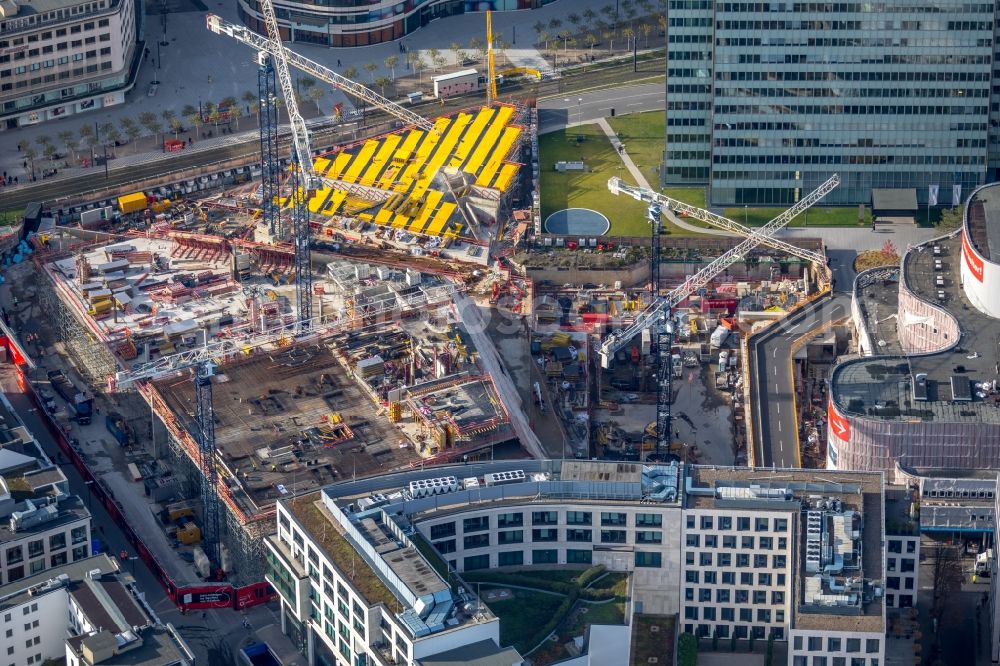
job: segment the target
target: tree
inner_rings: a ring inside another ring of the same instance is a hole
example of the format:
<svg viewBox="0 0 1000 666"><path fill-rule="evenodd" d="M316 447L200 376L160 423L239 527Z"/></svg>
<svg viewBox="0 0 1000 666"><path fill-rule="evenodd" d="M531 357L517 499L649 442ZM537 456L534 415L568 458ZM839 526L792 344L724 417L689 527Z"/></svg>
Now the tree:
<svg viewBox="0 0 1000 666"><path fill-rule="evenodd" d="M540 40L543 44L543 50L546 51L548 50L548 44L551 37L548 32L542 32L540 36Z"/></svg>
<svg viewBox="0 0 1000 666"><path fill-rule="evenodd" d="M343 70L343 74L346 78L354 80L358 74L358 69L353 66L349 66Z"/></svg>
<svg viewBox="0 0 1000 666"><path fill-rule="evenodd" d="M418 51L407 51L406 57L409 64L418 74L418 83L421 79L421 72L425 64L422 57Z"/></svg>
<svg viewBox="0 0 1000 666"><path fill-rule="evenodd" d="M548 23L548 27L550 31L555 32L562 26L562 21L558 18L552 18Z"/></svg>
<svg viewBox="0 0 1000 666"><path fill-rule="evenodd" d="M378 67L375 63L367 63L362 66L369 75L372 83L374 81L374 74Z"/></svg>
<svg viewBox="0 0 1000 666"><path fill-rule="evenodd" d="M18 147L24 158L29 164L32 175L34 172L34 161L37 155L37 153L29 141L25 139L18 142Z"/></svg>
<svg viewBox="0 0 1000 666"><path fill-rule="evenodd" d="M139 114L139 123L151 134L159 138L158 136L162 128L162 127L156 114L152 112L143 112Z"/></svg>
<svg viewBox="0 0 1000 666"><path fill-rule="evenodd" d="M604 39L608 40L609 46L609 53L613 52L613 47L615 35L614 31L609 29L604 32L603 35Z"/></svg>
<svg viewBox="0 0 1000 666"><path fill-rule="evenodd" d="M172 118L168 121L171 130L174 135L174 140L177 140L179 134L183 129L183 123L180 119L176 118Z"/></svg>
<svg viewBox="0 0 1000 666"><path fill-rule="evenodd" d="M593 55L593 49L599 40L598 39L597 35L592 32L586 34L584 39L590 50L591 59Z"/></svg>
<svg viewBox="0 0 1000 666"><path fill-rule="evenodd" d="M201 137L200 128L203 123L203 120L201 115L196 109L195 112L191 114L185 116L188 121L195 129L196 135L200 140Z"/></svg>
<svg viewBox="0 0 1000 666"><path fill-rule="evenodd" d="M249 107L258 101L258 93L250 90L248 90L243 93L241 98L247 107Z"/></svg>
<svg viewBox="0 0 1000 666"><path fill-rule="evenodd" d="M399 62L399 56L394 54L389 56L385 58L384 63L387 68L389 68L392 81L395 81L395 68Z"/></svg>
<svg viewBox="0 0 1000 666"><path fill-rule="evenodd" d="M947 231L957 229L962 223L962 207L957 207L941 209L941 217L938 225L941 231Z"/></svg>
<svg viewBox="0 0 1000 666"><path fill-rule="evenodd" d="M563 29L558 35L559 38L563 40L564 48L563 50L565 51L567 47L567 42L571 35L570 31L567 29Z"/></svg>
<svg viewBox="0 0 1000 666"><path fill-rule="evenodd" d="M61 142L72 155L75 163L77 157L77 152L79 148L79 140L74 132L70 130L65 130L58 133L58 137Z"/></svg>
<svg viewBox="0 0 1000 666"><path fill-rule="evenodd" d="M440 57L440 52L437 48L428 49L428 56L432 65L436 67L437 62Z"/></svg>
<svg viewBox="0 0 1000 666"><path fill-rule="evenodd" d="M133 143L133 152L137 151L137 146L135 145L135 141L141 133L141 130L137 123L130 117L125 117L120 120L121 128L127 136L129 141Z"/></svg>
<svg viewBox="0 0 1000 666"><path fill-rule="evenodd" d="M82 126L78 132L80 139L84 141L93 153L93 148L98 144L98 140L95 134L94 129L91 125L87 124Z"/></svg>
<svg viewBox="0 0 1000 666"><path fill-rule="evenodd" d="M375 84L379 86L381 91L381 95L385 96L385 90L387 86L391 84L391 80L386 76L382 76L376 79Z"/></svg>
<svg viewBox="0 0 1000 666"><path fill-rule="evenodd" d="M239 128L239 120L243 115L243 108L237 104L233 106L228 107L229 119L237 121L236 122L237 131ZM318 90L321 96L325 93L319 88L317 87L310 90L310 97Z"/></svg>
<svg viewBox="0 0 1000 666"><path fill-rule="evenodd" d="M440 70L445 65L446 61L445 57L439 52L438 52L431 55L433 65L434 65L436 70ZM431 49L435 51L435 49Z"/></svg>
<svg viewBox="0 0 1000 666"><path fill-rule="evenodd" d="M43 149L43 153L47 160L51 163L54 159L56 155L57 151L56 147L51 143L47 143Z"/></svg>
<svg viewBox="0 0 1000 666"><path fill-rule="evenodd" d="M584 19L588 25L592 25L594 21L597 17L597 13L593 9L588 7L587 9L583 11L582 15Z"/></svg>
<svg viewBox="0 0 1000 666"><path fill-rule="evenodd" d="M319 105L319 100L325 95L325 91L319 86L314 86L308 90L307 94L310 100L316 105L317 111L321 113Z"/></svg>
<svg viewBox="0 0 1000 666"><path fill-rule="evenodd" d="M467 57L460 42L455 41L450 44L449 48L455 60L456 66L461 66Z"/></svg>
<svg viewBox="0 0 1000 666"><path fill-rule="evenodd" d="M635 33L634 29L630 27L627 27L622 30L622 34L627 41L627 45L631 44L631 40L635 37Z"/></svg>
<svg viewBox="0 0 1000 666"><path fill-rule="evenodd" d="M677 654L677 662L678 666L697 666L698 640L694 635L689 633L682 633L678 639Z"/></svg>
<svg viewBox="0 0 1000 666"><path fill-rule="evenodd" d="M176 118L176 114L173 110L168 108L161 111L160 117L165 124L167 128L173 129L173 122ZM176 141L176 131L174 138Z"/></svg>
<svg viewBox="0 0 1000 666"><path fill-rule="evenodd" d="M307 91L316 85L316 81L310 77L301 77L299 80L299 84Z"/></svg>
<svg viewBox="0 0 1000 666"><path fill-rule="evenodd" d="M648 40L651 33L653 29L651 25L647 22L643 22L640 27L642 33L644 38L644 48L648 48Z"/></svg>
<svg viewBox="0 0 1000 666"><path fill-rule="evenodd" d="M473 36L469 41L469 48L475 52L475 58L480 61L485 59L487 50L485 41Z"/></svg>
<svg viewBox="0 0 1000 666"><path fill-rule="evenodd" d="M567 18L571 25L573 26L574 30L578 28L581 21L581 16L575 13L570 13Z"/></svg>
<svg viewBox="0 0 1000 666"><path fill-rule="evenodd" d="M659 14L657 17L657 22L661 34L665 34L666 29L667 25L667 20L665 14Z"/></svg>
<svg viewBox="0 0 1000 666"><path fill-rule="evenodd" d="M45 147L52 144L52 139L47 135L42 135L37 137L35 141L38 146L44 151Z"/></svg>
<svg viewBox="0 0 1000 666"><path fill-rule="evenodd" d="M200 110L190 104L187 104L182 107L181 114L184 118L197 114Z"/></svg>
<svg viewBox="0 0 1000 666"><path fill-rule="evenodd" d="M536 33L536 44L543 41L541 37L543 32L545 31L545 24L539 20L532 26Z"/></svg>

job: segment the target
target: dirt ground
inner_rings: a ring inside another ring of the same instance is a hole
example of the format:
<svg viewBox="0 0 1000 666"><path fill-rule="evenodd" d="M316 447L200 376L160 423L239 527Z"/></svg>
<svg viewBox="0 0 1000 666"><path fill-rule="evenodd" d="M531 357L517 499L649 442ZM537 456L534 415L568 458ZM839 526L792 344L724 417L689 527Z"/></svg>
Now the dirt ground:
<svg viewBox="0 0 1000 666"><path fill-rule="evenodd" d="M679 441L698 446L698 462L709 464L732 465L735 459L731 403L714 388L714 370L711 377L706 366L699 368L685 368L683 378L674 380L673 427Z"/></svg>

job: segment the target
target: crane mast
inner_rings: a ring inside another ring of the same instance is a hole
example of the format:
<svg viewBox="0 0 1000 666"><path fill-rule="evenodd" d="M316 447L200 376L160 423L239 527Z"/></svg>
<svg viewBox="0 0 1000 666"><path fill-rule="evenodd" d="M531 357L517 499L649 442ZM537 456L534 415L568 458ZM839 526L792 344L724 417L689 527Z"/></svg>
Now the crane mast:
<svg viewBox="0 0 1000 666"><path fill-rule="evenodd" d="M602 343L599 351L602 367L608 368L613 355L644 329L650 327L686 298L707 284L748 252L769 239L799 214L819 201L840 184L839 176L835 174L811 193L759 229L752 229L747 239L721 255L696 274L690 277L682 284L664 296L658 298L637 316L633 324L626 329L609 334Z"/></svg>
<svg viewBox="0 0 1000 666"><path fill-rule="evenodd" d="M486 29L487 33L486 37L487 51L487 105L490 106L496 101L497 96L495 66L493 46L492 11L486 10Z"/></svg>

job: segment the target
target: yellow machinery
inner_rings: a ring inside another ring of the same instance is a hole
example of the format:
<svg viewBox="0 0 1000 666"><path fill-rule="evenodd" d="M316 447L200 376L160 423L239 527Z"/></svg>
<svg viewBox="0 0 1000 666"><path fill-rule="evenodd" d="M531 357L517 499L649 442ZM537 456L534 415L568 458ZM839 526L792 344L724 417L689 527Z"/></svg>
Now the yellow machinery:
<svg viewBox="0 0 1000 666"><path fill-rule="evenodd" d="M492 21L491 11L486 11L487 49L487 105L491 107L497 97L495 65L494 59Z"/></svg>
<svg viewBox="0 0 1000 666"><path fill-rule="evenodd" d="M179 542L186 545L189 545L197 543L201 541L201 535L200 528L192 521L190 521L179 527L176 532L176 537Z"/></svg>

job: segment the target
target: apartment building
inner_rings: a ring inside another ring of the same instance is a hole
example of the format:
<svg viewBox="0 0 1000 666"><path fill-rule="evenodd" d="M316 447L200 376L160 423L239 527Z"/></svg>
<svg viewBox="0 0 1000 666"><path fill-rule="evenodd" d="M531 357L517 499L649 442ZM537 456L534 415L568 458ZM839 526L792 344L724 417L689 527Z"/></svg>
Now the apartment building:
<svg viewBox="0 0 1000 666"><path fill-rule="evenodd" d="M752 3L669 0L666 144L664 178L667 183L708 185L711 205L789 205L837 172L843 183L825 199L825 204L872 204L872 189L915 189L921 207L928 202L928 185L940 185L940 205L952 205L953 185L959 185L959 199L987 180L988 164L999 165L996 137L1000 106L993 86L995 3L952 0L892 4L789 2Z"/></svg>
<svg viewBox="0 0 1000 666"><path fill-rule="evenodd" d="M432 650L457 649L472 642L496 644L495 621L470 591L452 592L435 569L448 570L448 578L461 589L461 573L483 569L588 567L596 564L631 573L631 594L634 612L679 616L678 630L705 637L788 641L790 666L879 666L884 663L885 637L884 489L882 473L750 469L586 461L520 460L436 467L335 484L309 496L278 502L278 533L268 541L269 576L282 598L283 630L303 645L311 663L325 663L320 648L335 653L328 663L346 664L367 654L374 664L434 663ZM468 617L470 604L486 615ZM442 560L426 555L430 546Z"/></svg>
<svg viewBox="0 0 1000 666"><path fill-rule="evenodd" d="M162 623L145 601L129 575L120 573L115 562L104 554L61 566L43 573L0 586L0 616L3 628L0 638L0 664L15 666L31 666L64 659L67 666L194 666L193 653L172 625Z"/></svg>
<svg viewBox="0 0 1000 666"><path fill-rule="evenodd" d="M124 103L126 91L133 87L142 55L142 45L137 42L137 23L142 5L134 0L3 0L0 4L0 131Z"/></svg>
<svg viewBox="0 0 1000 666"><path fill-rule="evenodd" d="M12 583L60 566L88 558L91 554L91 514L78 496L61 495L44 497L17 502L13 500L6 480L0 477L0 550L2 554L0 569L0 584Z"/></svg>

